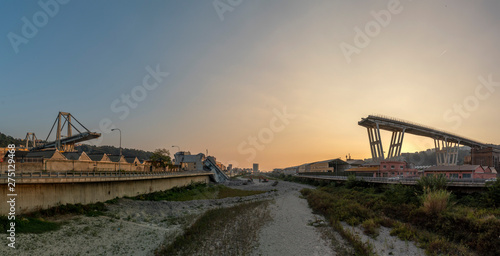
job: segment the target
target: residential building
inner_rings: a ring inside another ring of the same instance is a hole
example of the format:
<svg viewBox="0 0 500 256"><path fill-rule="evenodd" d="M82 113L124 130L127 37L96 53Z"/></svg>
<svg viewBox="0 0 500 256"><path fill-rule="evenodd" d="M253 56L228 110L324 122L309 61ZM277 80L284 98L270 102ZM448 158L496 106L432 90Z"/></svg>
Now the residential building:
<svg viewBox="0 0 500 256"><path fill-rule="evenodd" d="M418 177L418 170L412 167L411 165L404 161L382 161L380 164L379 169L379 173L374 177L393 177L397 176L404 177Z"/></svg>
<svg viewBox="0 0 500 256"><path fill-rule="evenodd" d="M423 173L424 176L443 175L450 179L484 179L495 178L497 175L496 169L488 167L484 168L480 165L458 165L454 166L433 166L424 170Z"/></svg>
<svg viewBox="0 0 500 256"><path fill-rule="evenodd" d="M359 176L380 177L397 177L395 176L404 177L418 177L419 175L418 170L412 167L411 165L404 161L383 161L379 164L375 164L365 165L357 167L352 168L346 171L348 173L353 173Z"/></svg>
<svg viewBox="0 0 500 256"><path fill-rule="evenodd" d="M191 171L203 171L203 162L204 162L206 158L204 154L202 153L198 153L200 154L194 155L180 154L175 156L175 162L178 163L182 170Z"/></svg>

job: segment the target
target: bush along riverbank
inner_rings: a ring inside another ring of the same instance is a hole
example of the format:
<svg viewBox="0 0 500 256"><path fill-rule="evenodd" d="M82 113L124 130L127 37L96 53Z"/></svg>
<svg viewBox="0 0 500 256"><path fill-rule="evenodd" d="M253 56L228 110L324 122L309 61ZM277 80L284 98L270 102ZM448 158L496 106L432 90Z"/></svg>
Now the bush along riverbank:
<svg viewBox="0 0 500 256"><path fill-rule="evenodd" d="M326 217L332 226L351 242L359 254L366 255L372 254L371 246L360 241L347 232L343 231L341 221L353 226L361 226L367 235L377 236L379 227L384 226L392 229L390 234L403 240L414 241L430 255L500 255L500 199L500 180L490 185L487 192L463 195L450 192L446 190L446 180L442 177L426 177L421 179L417 186L392 185L384 187L371 187L374 185L350 177L345 184L330 183L311 181L320 187L316 189L305 189L301 191L312 209ZM288 180L296 178L287 177ZM301 182L308 182L302 179Z"/></svg>

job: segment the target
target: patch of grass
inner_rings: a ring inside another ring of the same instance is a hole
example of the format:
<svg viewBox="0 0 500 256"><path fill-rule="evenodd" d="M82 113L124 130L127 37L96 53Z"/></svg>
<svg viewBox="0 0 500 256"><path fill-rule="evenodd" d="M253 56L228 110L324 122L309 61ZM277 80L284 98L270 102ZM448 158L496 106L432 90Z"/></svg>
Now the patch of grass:
<svg viewBox="0 0 500 256"><path fill-rule="evenodd" d="M339 221L343 221L347 222L351 225L357 225L368 219L375 217L374 213L370 210L368 206L373 205L379 196L365 196L361 192L350 190L343 188L336 188L334 189L340 193L331 193L333 188L321 188L316 190L308 189L303 189L301 192L307 199L310 206L316 211L324 215L328 218L333 218Z"/></svg>
<svg viewBox="0 0 500 256"><path fill-rule="evenodd" d="M414 241L420 244L426 250L426 254L431 255L449 255L453 256L472 255L476 255L469 251L465 246L456 244L448 240L443 237L424 230L420 230L407 223L395 222L393 231L391 229L390 235L399 237L401 239L407 241Z"/></svg>
<svg viewBox="0 0 500 256"><path fill-rule="evenodd" d="M169 245L156 250L155 255L209 255L243 255L248 253L252 246L251 241L255 240L257 232L269 217L269 213L267 210L268 200L241 204L227 208L219 208L210 210L206 212L189 228L185 232L183 235L179 236Z"/></svg>
<svg viewBox="0 0 500 256"><path fill-rule="evenodd" d="M41 210L30 214L27 216L34 217L49 217L58 215L71 214L82 214L90 217L103 216L107 210L107 208L104 203L98 201L98 203L82 205L83 204L69 204L56 206L45 210Z"/></svg>
<svg viewBox="0 0 500 256"><path fill-rule="evenodd" d="M166 200L169 201L189 201L193 200L214 199L220 199L230 197L241 197L265 193L265 191L249 191L230 188L222 185L212 186L214 185L208 185L204 183L194 183L184 187L175 187L171 189L137 196L130 198L135 200L156 201Z"/></svg>
<svg viewBox="0 0 500 256"><path fill-rule="evenodd" d="M110 204L114 204L118 203L118 199L120 198L116 197L113 199L111 199L105 202L105 203Z"/></svg>
<svg viewBox="0 0 500 256"><path fill-rule="evenodd" d="M356 253L356 255L369 256L375 255L373 246L368 242L362 242L359 236L347 230L345 230L340 222L335 220L330 220L333 228L345 239L352 245Z"/></svg>
<svg viewBox="0 0 500 256"><path fill-rule="evenodd" d="M202 183L193 183L189 185L182 187L175 187L168 190L155 192L134 197L130 198L135 200L156 201L160 201L164 200L171 201L185 201L205 199L215 199L217 194L217 186L213 186Z"/></svg>
<svg viewBox="0 0 500 256"><path fill-rule="evenodd" d="M379 232L379 229L380 225L376 220L372 218L373 219L369 219L362 222L361 226L363 227L364 231L364 233L372 237L374 237L378 236Z"/></svg>
<svg viewBox="0 0 500 256"><path fill-rule="evenodd" d="M61 224L44 220L43 218L23 217L18 216L14 222L15 226L16 233L34 233L38 234L58 230L61 226ZM1 228L4 232L10 228L11 221L5 216L0 216L0 224Z"/></svg>
<svg viewBox="0 0 500 256"><path fill-rule="evenodd" d="M242 197L260 194L267 192L265 191L259 191L241 190L232 188L224 186L220 186L219 189L217 196L217 199L219 199L231 197Z"/></svg>
<svg viewBox="0 0 500 256"><path fill-rule="evenodd" d="M59 215L72 214L85 215L89 217L103 216L107 210L105 203L99 203L83 205L81 204L71 204L61 205L23 215L16 216L15 223L16 233L43 233L58 230L63 225L68 223L66 222L54 222L45 220L44 218L57 216ZM11 221L5 216L0 216L0 226L3 230L7 230L10 226Z"/></svg>

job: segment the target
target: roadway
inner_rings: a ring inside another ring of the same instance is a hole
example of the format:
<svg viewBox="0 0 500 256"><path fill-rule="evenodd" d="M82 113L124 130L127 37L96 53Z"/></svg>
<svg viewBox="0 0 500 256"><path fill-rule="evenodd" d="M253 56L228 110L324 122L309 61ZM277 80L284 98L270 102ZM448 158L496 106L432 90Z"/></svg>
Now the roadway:
<svg viewBox="0 0 500 256"><path fill-rule="evenodd" d="M45 172L23 173L16 173L16 177L9 177L14 179L17 184L29 184L52 183L73 183L96 182L121 181L142 180L182 177L188 177L212 175L212 172L201 172L186 171L182 172L151 172L147 173L143 172ZM9 178L5 172L4 174L0 174L0 184L7 184Z"/></svg>

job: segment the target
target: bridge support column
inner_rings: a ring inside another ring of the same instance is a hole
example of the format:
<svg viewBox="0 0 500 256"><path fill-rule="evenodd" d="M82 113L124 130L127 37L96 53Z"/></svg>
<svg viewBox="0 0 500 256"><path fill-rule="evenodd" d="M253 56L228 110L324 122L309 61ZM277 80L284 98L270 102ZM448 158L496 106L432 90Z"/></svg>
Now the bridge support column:
<svg viewBox="0 0 500 256"><path fill-rule="evenodd" d="M405 131L405 129L401 130L403 131L393 131L392 135L391 142L387 158L390 159L397 157L399 157L401 154L402 145Z"/></svg>
<svg viewBox="0 0 500 256"><path fill-rule="evenodd" d="M370 145L371 152L372 156L372 160L378 162L382 160L384 160L384 153L380 134L380 130L378 125L377 123L376 128L373 128L367 127L367 129Z"/></svg>
<svg viewBox="0 0 500 256"><path fill-rule="evenodd" d="M458 151L460 143L460 141L448 141L448 138L445 137L444 140L435 138L434 140L436 153L436 161L438 166L444 166L457 165L458 161Z"/></svg>

